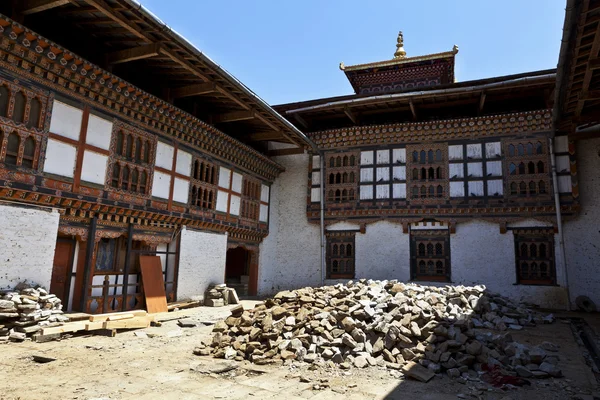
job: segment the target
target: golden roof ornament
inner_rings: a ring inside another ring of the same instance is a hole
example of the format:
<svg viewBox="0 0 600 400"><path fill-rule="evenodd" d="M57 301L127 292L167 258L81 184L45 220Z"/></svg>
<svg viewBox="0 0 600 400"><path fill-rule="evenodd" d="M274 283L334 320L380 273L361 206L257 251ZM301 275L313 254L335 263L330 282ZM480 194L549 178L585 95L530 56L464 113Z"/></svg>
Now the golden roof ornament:
<svg viewBox="0 0 600 400"><path fill-rule="evenodd" d="M396 45L397 49L395 53L394 54L394 58L396 59L400 58L404 58L406 57L406 53L403 47L403 35L402 31L400 31L397 38L397 43Z"/></svg>

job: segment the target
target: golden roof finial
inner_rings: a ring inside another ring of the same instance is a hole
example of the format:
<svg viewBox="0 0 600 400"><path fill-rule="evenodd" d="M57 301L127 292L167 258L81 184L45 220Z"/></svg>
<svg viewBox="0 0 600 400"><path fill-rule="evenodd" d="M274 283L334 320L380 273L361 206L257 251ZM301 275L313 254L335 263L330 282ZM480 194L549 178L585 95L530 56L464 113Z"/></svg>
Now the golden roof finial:
<svg viewBox="0 0 600 400"><path fill-rule="evenodd" d="M403 35L402 31L400 31L397 38L397 43L396 45L397 49L395 53L394 54L394 58L402 58L406 57L406 53L403 47Z"/></svg>

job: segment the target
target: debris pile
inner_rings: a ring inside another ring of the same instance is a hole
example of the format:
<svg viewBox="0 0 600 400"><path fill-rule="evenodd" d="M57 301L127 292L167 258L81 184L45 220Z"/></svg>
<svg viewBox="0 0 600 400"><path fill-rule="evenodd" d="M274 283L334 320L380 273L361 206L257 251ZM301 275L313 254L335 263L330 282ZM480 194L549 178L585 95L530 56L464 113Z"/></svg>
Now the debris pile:
<svg viewBox="0 0 600 400"><path fill-rule="evenodd" d="M228 288L225 284L211 285L206 291L204 297L204 305L211 307L220 307L225 306L229 304L235 304L239 303L239 299L236 292L234 288Z"/></svg>
<svg viewBox="0 0 600 400"><path fill-rule="evenodd" d="M61 300L53 294L49 294L48 291L41 287L32 287L21 282L14 290L6 292L0 293L0 342L10 341L21 341L46 327L57 326L63 322L68 321L67 317L63 315Z"/></svg>
<svg viewBox="0 0 600 400"><path fill-rule="evenodd" d="M245 310L240 306L233 309L230 317L214 325L212 342L200 345L193 352L198 355L212 355L218 358L241 360L246 359L258 364L263 364L294 360L320 365L338 366L343 369L385 366L390 369L401 370L405 375L425 381L442 372L454 378L468 379L492 368L499 369L503 375L523 377L560 377L561 373L557 366L556 346L548 343L541 347L530 348L513 341L507 330L519 330L526 326L553 322L552 314L545 317L499 295L488 292L484 286L467 287L459 286L433 287L387 281L361 281L331 286L284 291L251 310Z"/></svg>

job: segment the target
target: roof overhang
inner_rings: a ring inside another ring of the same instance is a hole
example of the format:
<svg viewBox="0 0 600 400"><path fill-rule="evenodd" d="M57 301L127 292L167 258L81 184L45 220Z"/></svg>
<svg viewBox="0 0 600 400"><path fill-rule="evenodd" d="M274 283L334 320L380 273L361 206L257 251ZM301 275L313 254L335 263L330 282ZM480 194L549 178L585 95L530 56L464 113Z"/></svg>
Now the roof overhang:
<svg viewBox="0 0 600 400"><path fill-rule="evenodd" d="M23 0L19 2L6 2L0 11L54 41L127 81L217 127L227 134L262 151L266 150L263 140L256 140L257 135L304 148L314 148L314 144L296 127L288 122L250 89L135 0Z"/></svg>

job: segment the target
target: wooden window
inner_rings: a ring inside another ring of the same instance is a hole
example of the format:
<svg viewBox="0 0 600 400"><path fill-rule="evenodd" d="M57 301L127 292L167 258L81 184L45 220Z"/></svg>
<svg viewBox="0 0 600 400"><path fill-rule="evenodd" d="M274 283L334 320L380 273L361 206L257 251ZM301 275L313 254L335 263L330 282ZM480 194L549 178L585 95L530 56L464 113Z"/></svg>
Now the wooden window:
<svg viewBox="0 0 600 400"><path fill-rule="evenodd" d="M410 247L411 259L411 277L413 280L434 281L450 281L450 239L448 231L443 229L411 229L410 236L411 243Z"/></svg>
<svg viewBox="0 0 600 400"><path fill-rule="evenodd" d="M7 117L8 113L9 100L10 96L10 92L7 86L3 85L0 85L0 117Z"/></svg>
<svg viewBox="0 0 600 400"><path fill-rule="evenodd" d="M192 165L193 165L190 189L190 205L197 208L213 210L216 204L217 182L217 167L213 164L199 158L195 158Z"/></svg>
<svg viewBox="0 0 600 400"><path fill-rule="evenodd" d="M5 162L7 164L14 165L18 165L18 157L20 142L20 138L16 132L11 132L8 136L6 151Z"/></svg>
<svg viewBox="0 0 600 400"><path fill-rule="evenodd" d="M408 196L409 200L421 203L440 202L435 199L444 200L448 197L448 180L444 177L448 176L447 171L447 146L440 144L436 144L425 149L418 149L411 152L413 156L409 163L408 167L411 172L408 178L412 188ZM407 146L408 150L412 147L423 147L421 146Z"/></svg>
<svg viewBox="0 0 600 400"><path fill-rule="evenodd" d="M41 106L41 101L37 98L32 98L30 102L30 107L27 125L28 128L40 129L39 122L40 122Z"/></svg>
<svg viewBox="0 0 600 400"><path fill-rule="evenodd" d="M326 251L327 269L327 279L350 279L354 278L355 272L355 231L332 231L327 233L327 247Z"/></svg>
<svg viewBox="0 0 600 400"><path fill-rule="evenodd" d="M325 172L327 192L334 195L328 195L326 199L330 205L336 205L351 202L357 200L355 196L357 185L357 181L356 177L358 173L357 153L335 153L326 156L328 161L325 164L329 166Z"/></svg>
<svg viewBox="0 0 600 400"><path fill-rule="evenodd" d="M507 153L506 162L508 186L511 190L507 194L512 197L521 198L529 198L543 196L549 196L548 189L550 182L547 166L549 162L546 146L542 141L535 140L535 141L505 143L506 155Z"/></svg>
<svg viewBox="0 0 600 400"><path fill-rule="evenodd" d="M530 229L514 229L517 278L518 284L541 285L552 285L556 283L555 261L554 254L554 233L552 229L543 229L534 228Z"/></svg>
<svg viewBox="0 0 600 400"><path fill-rule="evenodd" d="M257 181L252 180L244 176L242 188L242 194L240 216L243 218L249 219L254 221L258 221L259 217L260 207L260 200L261 184Z"/></svg>
<svg viewBox="0 0 600 400"><path fill-rule="evenodd" d="M25 139L24 144L23 156L22 159L21 166L28 168L33 168L34 164L36 145L35 139L31 135Z"/></svg>
<svg viewBox="0 0 600 400"><path fill-rule="evenodd" d="M123 125L118 127L114 135L113 140L114 149L110 159L112 172L110 182L111 187L118 190L128 192L144 195L148 195L149 188L148 181L152 167L149 161L155 145L153 141L148 140L145 133L136 129Z"/></svg>
<svg viewBox="0 0 600 400"><path fill-rule="evenodd" d="M15 95L14 107L13 110L12 119L17 123L21 123L24 121L25 111L27 99L25 95L19 90Z"/></svg>

